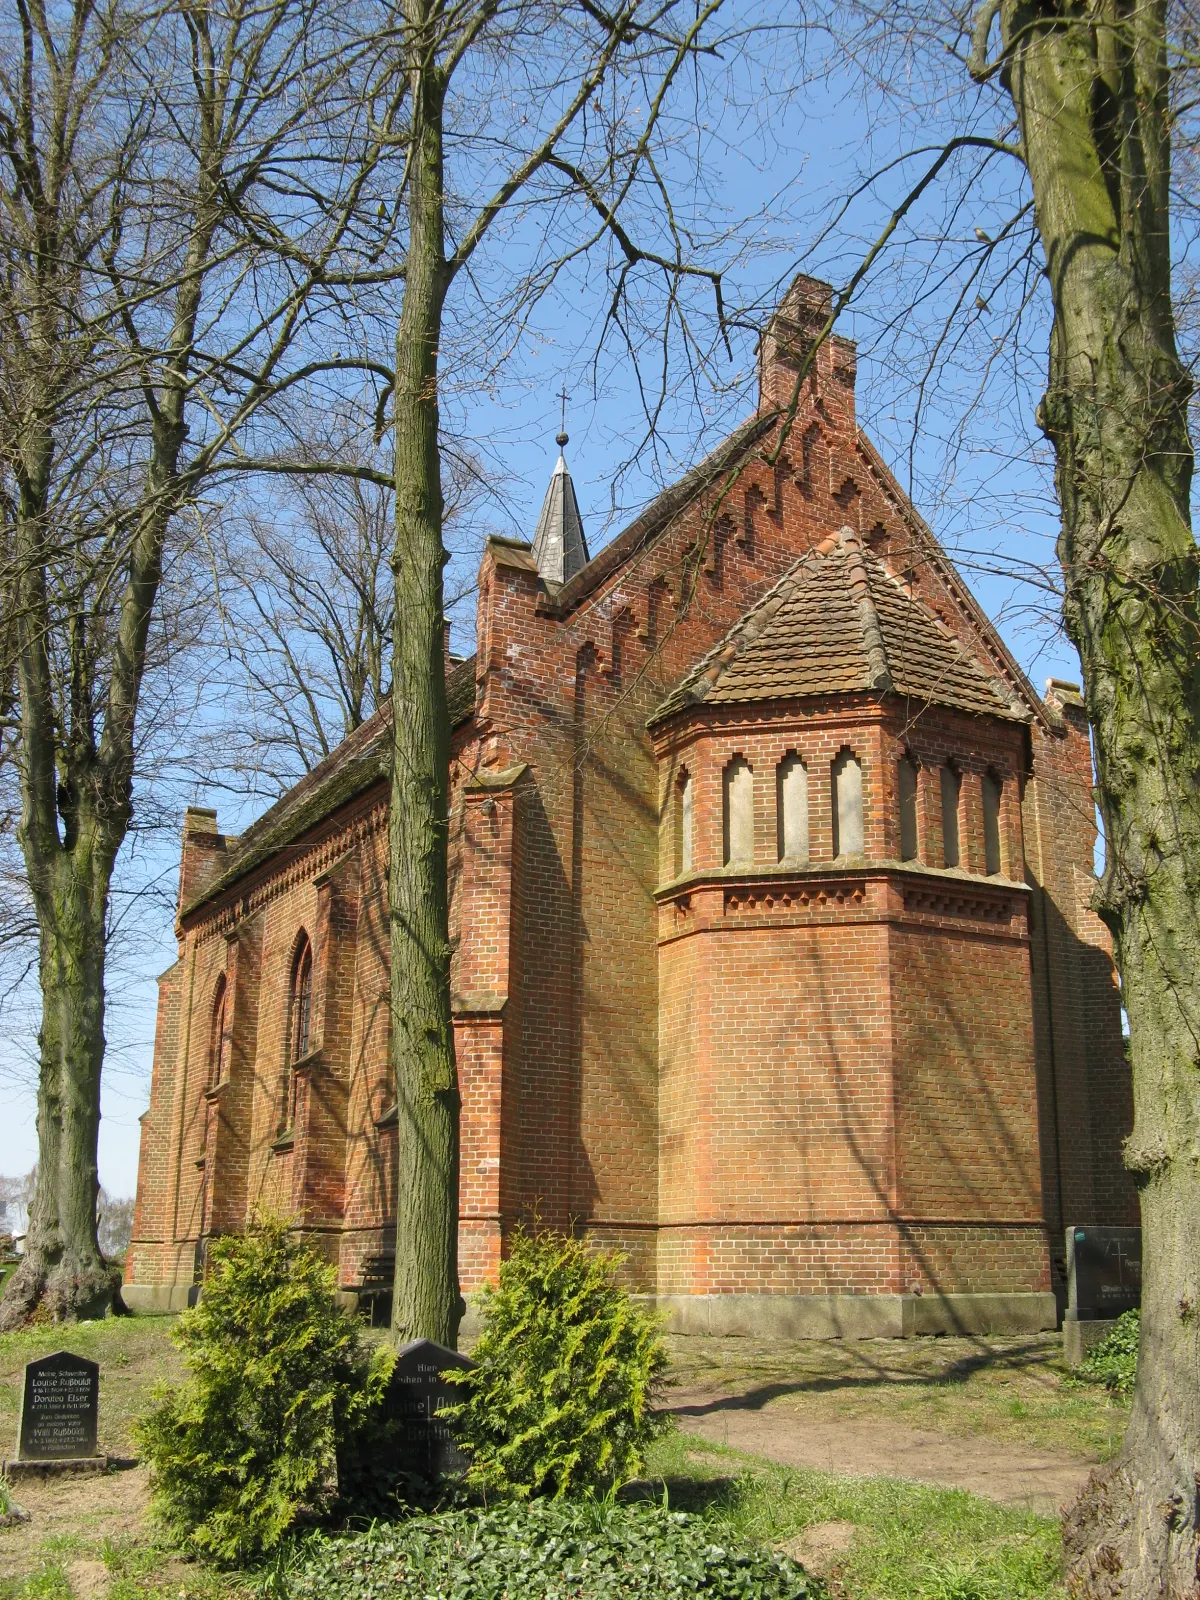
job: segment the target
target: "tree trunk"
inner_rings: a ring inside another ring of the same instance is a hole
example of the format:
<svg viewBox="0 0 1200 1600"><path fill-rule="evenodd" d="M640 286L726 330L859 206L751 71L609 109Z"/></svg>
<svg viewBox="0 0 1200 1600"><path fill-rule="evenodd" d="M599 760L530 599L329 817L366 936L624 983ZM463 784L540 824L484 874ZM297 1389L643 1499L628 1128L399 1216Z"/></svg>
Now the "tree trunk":
<svg viewBox="0 0 1200 1600"><path fill-rule="evenodd" d="M36 893L39 927L42 1023L39 1035L38 1175L23 1259L7 1288L0 1312L0 1331L20 1325L40 1303L56 1321L101 1317L114 1308L120 1271L105 1263L97 1240L99 1094L104 1044L104 927L108 893L108 874L95 884L90 863L62 857L56 864L34 863L43 881L51 879L49 891Z"/></svg>
<svg viewBox="0 0 1200 1600"><path fill-rule="evenodd" d="M1177 354L1170 293L1169 212L1169 114L1165 0L1038 8L1005 0L1000 12L1006 83L1018 116L1053 297L1050 379L1039 419L1056 452L1066 624L1081 658L1106 841L1106 866L1096 905L1113 932L1130 1032L1136 1122L1124 1156L1139 1189L1143 1229L1142 1333L1136 1394L1124 1449L1117 1463L1097 1474L1067 1518L1065 1532L1072 1594L1146 1600L1197 1595L1200 1444L1200 689L1198 562L1188 507L1193 455L1186 425L1190 383Z"/></svg>
<svg viewBox="0 0 1200 1600"><path fill-rule="evenodd" d="M451 1012L447 866L449 733L443 654L443 543L438 424L438 348L446 280L443 207L442 76L430 57L433 10L421 0L406 0L412 115L409 193L410 221L405 286L396 344L395 419L395 632L393 674L393 760L389 818L392 1051L398 1113L397 1236L392 1328L397 1343L423 1336L453 1347L461 1314L457 1266L459 1101Z"/></svg>

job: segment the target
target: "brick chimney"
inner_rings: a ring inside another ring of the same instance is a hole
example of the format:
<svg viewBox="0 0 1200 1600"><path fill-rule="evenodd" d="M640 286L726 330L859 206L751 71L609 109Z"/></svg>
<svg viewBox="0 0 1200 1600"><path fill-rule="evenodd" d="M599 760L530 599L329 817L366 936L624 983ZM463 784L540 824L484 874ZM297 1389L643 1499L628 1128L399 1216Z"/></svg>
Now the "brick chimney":
<svg viewBox="0 0 1200 1600"><path fill-rule="evenodd" d="M826 324L834 306L832 285L801 273L793 281L760 338L758 350L759 412L789 406L800 368ZM807 379L814 392L844 408L851 426L854 422L854 392L856 369L856 343L830 332L818 350Z"/></svg>
<svg viewBox="0 0 1200 1600"><path fill-rule="evenodd" d="M178 905L180 911L193 902L218 875L227 846L227 839L218 831L216 810L189 806L185 812L182 836Z"/></svg>

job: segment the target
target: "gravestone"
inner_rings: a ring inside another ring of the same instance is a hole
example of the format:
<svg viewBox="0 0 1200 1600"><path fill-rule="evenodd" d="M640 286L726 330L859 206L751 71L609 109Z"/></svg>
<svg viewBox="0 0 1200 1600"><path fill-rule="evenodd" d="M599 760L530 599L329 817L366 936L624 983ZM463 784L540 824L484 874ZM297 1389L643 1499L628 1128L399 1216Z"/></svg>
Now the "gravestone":
<svg viewBox="0 0 1200 1600"><path fill-rule="evenodd" d="M97 1461L97 1432L99 1364L64 1351L26 1364L18 1433L17 1462Z"/></svg>
<svg viewBox="0 0 1200 1600"><path fill-rule="evenodd" d="M474 1365L466 1356L425 1339L408 1342L399 1352L388 1390L387 1413L398 1425L396 1442L401 1470L432 1481L461 1475L469 1465L466 1456L461 1452L447 1423L438 1420L439 1411L464 1399L466 1393L440 1376L447 1369L468 1370Z"/></svg>
<svg viewBox="0 0 1200 1600"><path fill-rule="evenodd" d="M1081 1322L1112 1318L1140 1304L1141 1282L1141 1229L1133 1227L1099 1227L1090 1226L1066 1229L1068 1288L1068 1320Z"/></svg>

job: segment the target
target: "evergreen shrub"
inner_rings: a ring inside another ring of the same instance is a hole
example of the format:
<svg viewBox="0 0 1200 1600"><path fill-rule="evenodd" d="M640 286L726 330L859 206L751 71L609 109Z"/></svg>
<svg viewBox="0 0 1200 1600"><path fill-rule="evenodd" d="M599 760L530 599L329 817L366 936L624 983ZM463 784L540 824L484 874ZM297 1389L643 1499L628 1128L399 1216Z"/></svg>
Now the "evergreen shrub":
<svg viewBox="0 0 1200 1600"><path fill-rule="evenodd" d="M260 1216L244 1233L212 1240L207 1274L200 1303L182 1315L172 1337L182 1350L190 1378L178 1388L156 1390L154 1409L138 1424L137 1441L150 1466L154 1510L159 1521L188 1548L224 1566L252 1563L276 1548L302 1509L321 1510L335 1494L337 1446L360 1428L389 1371L387 1360L369 1361L356 1326L335 1301L335 1271L290 1234L286 1219Z"/></svg>
<svg viewBox="0 0 1200 1600"><path fill-rule="evenodd" d="M516 1230L507 1259L500 1265L498 1286L481 1297L483 1332L473 1352L475 1368L452 1376L467 1391L462 1401L444 1413L472 1461L465 1481L473 1489L519 1497L580 1495L601 1492L630 1478L640 1467L644 1448L665 1424L651 1409L667 1362L657 1317L639 1310L616 1278L623 1258L613 1253L591 1253L577 1240L546 1231Z"/></svg>
<svg viewBox="0 0 1200 1600"><path fill-rule="evenodd" d="M677 1600L697 1595L706 1600L815 1600L827 1591L786 1555L726 1542L701 1518L652 1505L626 1505L598 1500L582 1503L510 1501L488 1509L460 1509L373 1527L351 1537L308 1539L291 1567L281 1565L272 1588L276 1600L356 1600L379 1595L391 1600L571 1600Z"/></svg>
<svg viewBox="0 0 1200 1600"><path fill-rule="evenodd" d="M1086 1356L1077 1370L1078 1377L1087 1382L1101 1384L1117 1395L1128 1396L1132 1393L1136 1376L1140 1331L1140 1310L1132 1309L1117 1318L1109 1332Z"/></svg>

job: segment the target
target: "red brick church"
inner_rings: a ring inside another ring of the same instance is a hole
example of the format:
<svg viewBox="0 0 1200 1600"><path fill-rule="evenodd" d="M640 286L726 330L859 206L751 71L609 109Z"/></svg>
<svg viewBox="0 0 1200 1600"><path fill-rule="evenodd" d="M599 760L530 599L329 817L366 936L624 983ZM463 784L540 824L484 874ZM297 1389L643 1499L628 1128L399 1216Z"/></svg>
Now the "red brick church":
<svg viewBox="0 0 1200 1600"><path fill-rule="evenodd" d="M626 1252L631 1281L665 1308L675 1329L788 1336L1053 1327L1063 1224L1137 1221L1119 1156L1132 1108L1109 941L1091 908L1095 830L1089 738L1078 690L1055 680L1038 696L855 420L855 346L837 336L822 345L781 448L779 415L830 300L827 286L799 278L760 342L760 411L592 559L568 471L560 457L532 543L491 538L480 568L476 653L451 665L453 1006L463 1102L460 1249L464 1292L486 1282L513 1224L530 1213ZM212 1234L238 1228L260 1201L286 1208L331 1257L347 1293L386 1295L394 1237L396 1115L388 1062L386 712L379 712L240 837L222 835L213 811L187 812L180 875L177 962L164 974L125 1295L135 1308L186 1304Z"/></svg>

